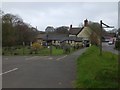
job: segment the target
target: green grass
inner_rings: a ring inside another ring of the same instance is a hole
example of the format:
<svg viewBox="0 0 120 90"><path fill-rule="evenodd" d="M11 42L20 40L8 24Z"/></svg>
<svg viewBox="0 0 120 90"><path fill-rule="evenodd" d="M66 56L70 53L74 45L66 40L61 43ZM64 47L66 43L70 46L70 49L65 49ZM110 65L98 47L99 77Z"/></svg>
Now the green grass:
<svg viewBox="0 0 120 90"><path fill-rule="evenodd" d="M46 56L46 55L50 55L50 49L49 48L43 48L38 50L37 54L35 54L34 51L33 54L30 54L31 51L31 49L28 48L28 46L27 46L23 48L22 46L19 46L20 48L15 50L9 50L7 49L7 50L4 50L5 48L3 48L4 55L9 56L10 55L11 56L11 55L14 55L14 53L17 53L18 55L38 55L39 56L39 55ZM65 54L64 52L63 49L60 48L58 48L57 49L54 46L52 46L52 55L57 56L57 55L64 55ZM70 53L72 53L75 51L73 48L71 48L71 52ZM69 54L69 53L68 54Z"/></svg>
<svg viewBox="0 0 120 90"><path fill-rule="evenodd" d="M117 70L118 64L118 58L117 58L118 56L109 52L103 52L103 54L101 57L99 54L99 48L95 46L93 46L89 47L86 51L86 52L79 56L79 58L77 60L77 80L75 82L75 87L78 88L116 88L118 86L117 79L118 78L117 76L118 74L117 75L118 68Z"/></svg>
<svg viewBox="0 0 120 90"><path fill-rule="evenodd" d="M58 55L63 55L64 54L62 49L57 49L54 47L52 47L52 55L55 55L53 56ZM44 49L39 50L38 55L50 55L50 49L46 48L42 48Z"/></svg>
<svg viewBox="0 0 120 90"><path fill-rule="evenodd" d="M53 51L52 54L55 55L63 55L63 50L61 49L57 49L53 47Z"/></svg>

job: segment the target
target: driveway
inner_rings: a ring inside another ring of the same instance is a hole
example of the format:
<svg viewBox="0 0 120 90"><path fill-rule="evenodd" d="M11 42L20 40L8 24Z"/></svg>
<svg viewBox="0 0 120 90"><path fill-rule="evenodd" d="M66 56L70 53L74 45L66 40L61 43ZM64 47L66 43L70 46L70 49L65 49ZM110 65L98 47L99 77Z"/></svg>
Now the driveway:
<svg viewBox="0 0 120 90"><path fill-rule="evenodd" d="M3 88L73 88L73 83L76 78L76 60L80 54L81 54L87 49L85 48L80 50L79 50L69 55L59 56L3 56L3 73L0 74L1 76L2 74L2 84Z"/></svg>

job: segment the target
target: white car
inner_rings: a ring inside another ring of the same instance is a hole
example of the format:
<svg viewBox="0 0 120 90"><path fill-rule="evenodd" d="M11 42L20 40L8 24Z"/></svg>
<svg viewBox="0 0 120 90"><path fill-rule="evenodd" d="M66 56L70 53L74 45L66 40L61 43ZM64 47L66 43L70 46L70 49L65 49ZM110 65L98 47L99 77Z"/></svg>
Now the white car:
<svg viewBox="0 0 120 90"><path fill-rule="evenodd" d="M109 41L108 44L111 45L114 43L111 41Z"/></svg>

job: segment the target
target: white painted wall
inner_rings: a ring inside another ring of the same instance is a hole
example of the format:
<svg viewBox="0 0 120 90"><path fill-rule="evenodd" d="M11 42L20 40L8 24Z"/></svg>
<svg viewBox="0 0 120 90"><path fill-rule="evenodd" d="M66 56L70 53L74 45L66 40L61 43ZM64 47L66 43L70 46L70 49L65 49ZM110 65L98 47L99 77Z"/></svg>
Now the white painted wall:
<svg viewBox="0 0 120 90"><path fill-rule="evenodd" d="M91 34L92 30L88 27L84 27L82 31L76 36L78 37L82 37L84 41L85 40L88 40Z"/></svg>

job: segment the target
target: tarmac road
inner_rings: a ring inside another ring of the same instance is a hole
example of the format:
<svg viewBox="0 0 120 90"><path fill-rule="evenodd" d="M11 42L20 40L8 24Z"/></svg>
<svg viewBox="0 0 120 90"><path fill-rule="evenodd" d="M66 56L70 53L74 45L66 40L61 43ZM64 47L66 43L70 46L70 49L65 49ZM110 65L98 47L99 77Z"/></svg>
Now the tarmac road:
<svg viewBox="0 0 120 90"><path fill-rule="evenodd" d="M105 43L102 43L103 49L103 51L107 51L111 52L115 54L118 54L118 51L114 49L115 45L115 44L110 45L109 46L107 42L103 42Z"/></svg>
<svg viewBox="0 0 120 90"><path fill-rule="evenodd" d="M83 53L86 49L86 48L79 50L69 55L57 56L3 56L2 62L3 68L2 66L3 73L0 74L1 76L2 74L2 87L5 88L73 88L73 83L76 78L76 60L79 55Z"/></svg>

